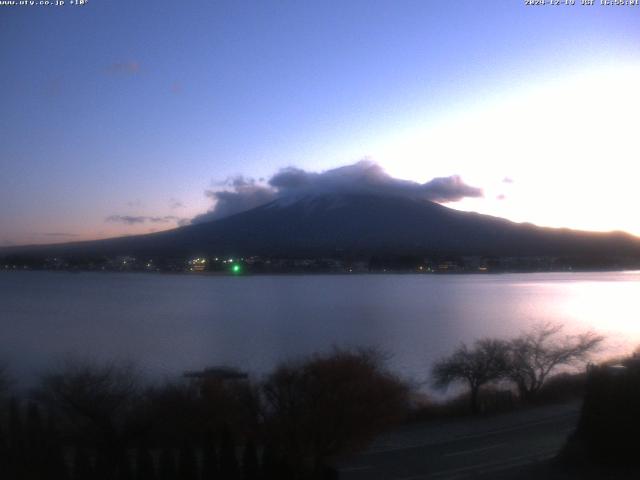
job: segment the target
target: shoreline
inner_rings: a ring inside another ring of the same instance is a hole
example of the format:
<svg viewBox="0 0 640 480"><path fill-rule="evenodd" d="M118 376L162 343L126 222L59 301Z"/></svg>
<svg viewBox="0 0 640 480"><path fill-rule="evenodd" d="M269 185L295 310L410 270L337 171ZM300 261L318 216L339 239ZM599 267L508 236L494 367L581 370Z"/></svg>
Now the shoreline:
<svg viewBox="0 0 640 480"><path fill-rule="evenodd" d="M546 274L601 273L640 273L640 269L634 268L573 269L545 270L516 270L494 271L480 271L420 272L407 271L359 272L330 271L326 272L301 271L271 272L246 272L240 273L211 271L207 272L171 271L120 270L94 269L48 269L26 268L0 268L0 272L7 272L11 273L26 272L71 273L94 273L107 274L112 273L135 274L164 275L176 275L198 277L235 277L282 276L381 276L388 275L409 276L490 276L524 274Z"/></svg>

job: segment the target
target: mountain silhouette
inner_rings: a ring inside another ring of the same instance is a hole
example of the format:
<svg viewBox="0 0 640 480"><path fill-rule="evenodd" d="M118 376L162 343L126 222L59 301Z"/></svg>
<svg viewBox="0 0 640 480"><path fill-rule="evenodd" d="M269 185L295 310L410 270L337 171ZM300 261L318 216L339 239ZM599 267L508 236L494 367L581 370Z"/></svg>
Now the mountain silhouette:
<svg viewBox="0 0 640 480"><path fill-rule="evenodd" d="M226 218L151 234L55 245L5 248L3 253L50 255L119 255L180 257L198 255L328 256L338 254L367 255L380 254L403 255L427 255L432 254L502 256L640 257L640 238L621 232L601 233L538 227L531 224L516 223L497 217L455 210L432 202L397 197L360 194L324 194L281 199Z"/></svg>

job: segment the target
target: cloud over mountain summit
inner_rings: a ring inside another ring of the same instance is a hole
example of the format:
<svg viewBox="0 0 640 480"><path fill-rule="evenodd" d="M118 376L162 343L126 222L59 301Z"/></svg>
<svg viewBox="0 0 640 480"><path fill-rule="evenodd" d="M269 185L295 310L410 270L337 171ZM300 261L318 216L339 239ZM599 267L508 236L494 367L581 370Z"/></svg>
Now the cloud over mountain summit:
<svg viewBox="0 0 640 480"><path fill-rule="evenodd" d="M421 183L394 178L384 171L377 163L367 160L363 160L353 164L320 172L311 172L295 167L282 168L265 183L243 176L239 176L228 179L220 190L208 190L204 193L215 202L209 211L194 218L191 223L199 223L215 220L257 207L278 199L312 195L335 194L367 194L381 196L401 197L443 203L458 201L466 197L483 197L482 189L468 185L457 175L435 178L425 183Z"/></svg>

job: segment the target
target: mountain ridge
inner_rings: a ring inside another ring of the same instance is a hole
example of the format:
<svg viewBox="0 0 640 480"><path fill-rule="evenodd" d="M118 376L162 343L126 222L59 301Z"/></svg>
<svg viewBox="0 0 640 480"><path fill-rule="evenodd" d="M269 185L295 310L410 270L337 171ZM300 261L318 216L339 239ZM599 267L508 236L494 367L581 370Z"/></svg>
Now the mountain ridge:
<svg viewBox="0 0 640 480"><path fill-rule="evenodd" d="M150 234L62 244L0 248L0 255L96 255L177 256L204 255L329 256L337 254L362 255L385 254L404 255L439 254L497 256L558 256L569 255L586 256L611 255L640 257L640 239L624 232L591 232L535 226L529 223L516 223L503 218L456 210L428 201L399 197L341 193L303 196L297 198L279 199L253 209L220 219Z"/></svg>

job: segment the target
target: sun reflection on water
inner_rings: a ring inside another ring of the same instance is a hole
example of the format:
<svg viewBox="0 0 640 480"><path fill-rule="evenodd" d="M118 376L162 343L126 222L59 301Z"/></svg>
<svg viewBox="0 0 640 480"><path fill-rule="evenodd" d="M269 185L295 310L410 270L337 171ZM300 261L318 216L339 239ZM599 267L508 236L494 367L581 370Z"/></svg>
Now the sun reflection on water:
<svg viewBox="0 0 640 480"><path fill-rule="evenodd" d="M625 275L624 279L597 281L574 282L556 285L564 294L560 309L570 321L567 331L589 328L603 334L608 338L606 352L613 354L624 354L640 345L640 317L639 313L640 299L640 274L636 272L629 272L637 278L631 279Z"/></svg>

